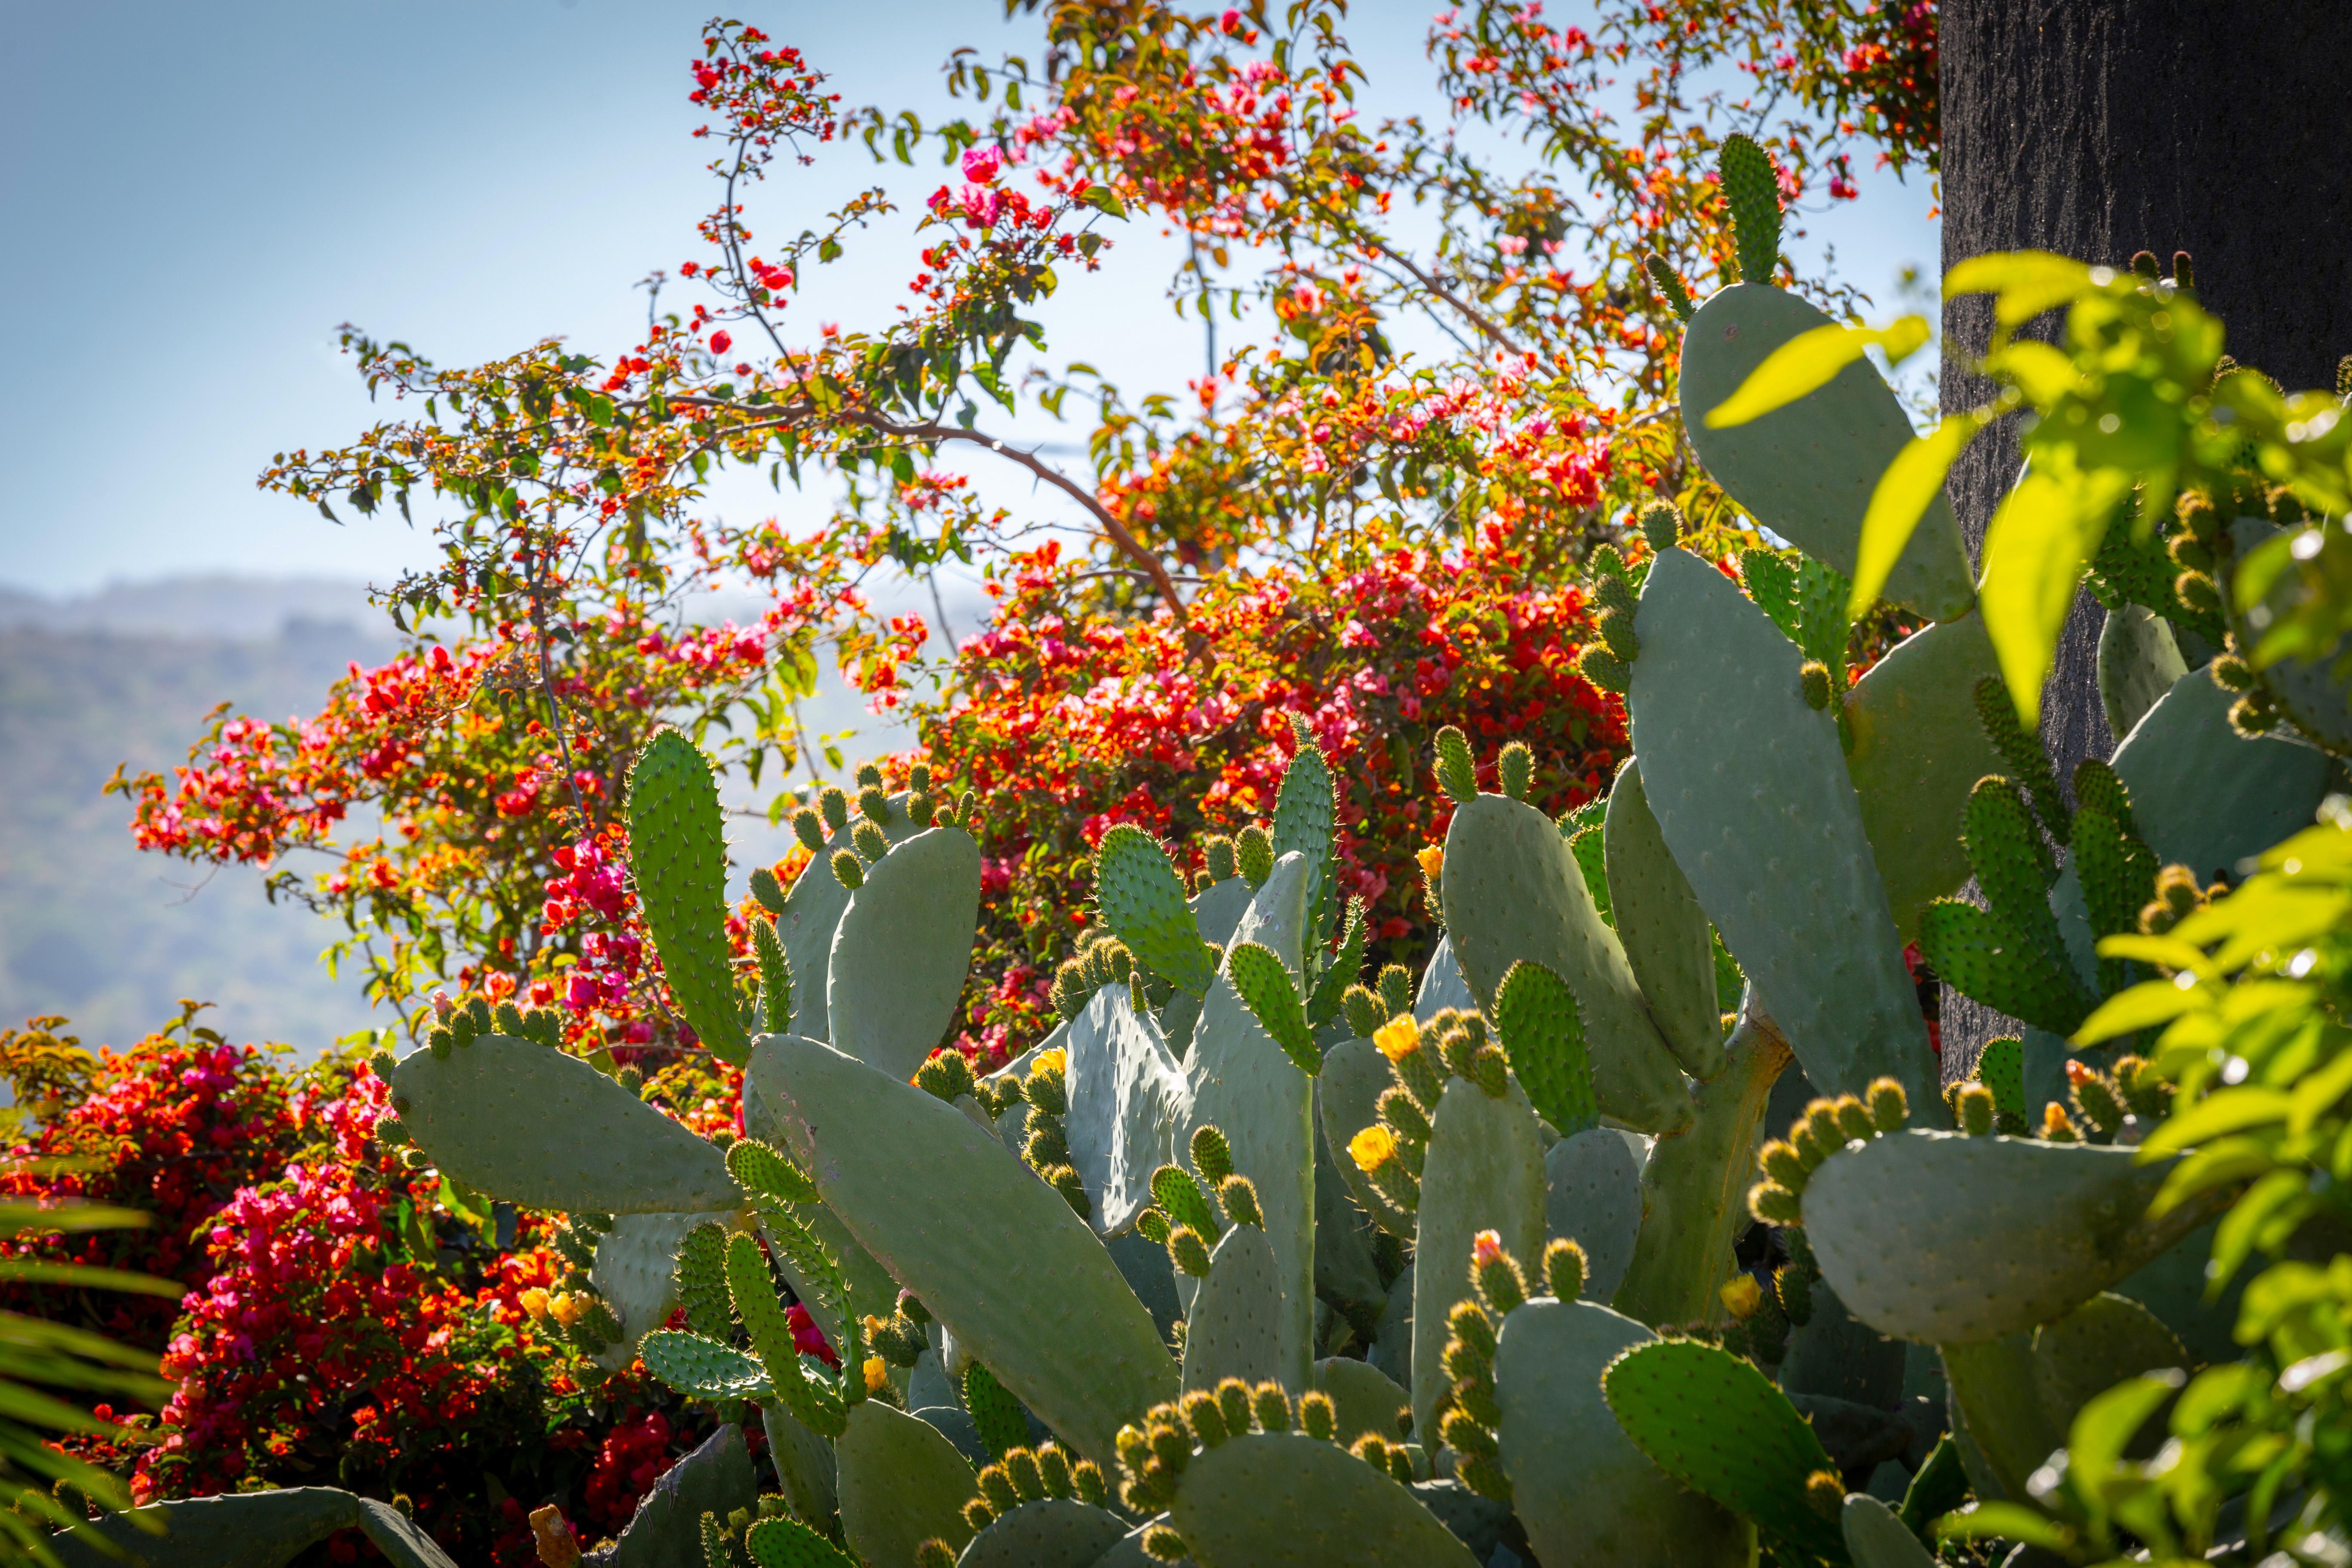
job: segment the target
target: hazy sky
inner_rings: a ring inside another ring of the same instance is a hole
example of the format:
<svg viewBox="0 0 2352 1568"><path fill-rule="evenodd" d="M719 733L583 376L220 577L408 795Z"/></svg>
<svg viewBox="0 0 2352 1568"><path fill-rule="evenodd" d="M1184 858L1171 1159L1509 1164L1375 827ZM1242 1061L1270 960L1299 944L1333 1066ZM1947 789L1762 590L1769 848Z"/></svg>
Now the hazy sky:
<svg viewBox="0 0 2352 1568"><path fill-rule="evenodd" d="M635 341L646 307L635 280L699 253L691 226L713 200L685 69L709 0L236 0L205 6L158 0L0 0L0 281L12 361L0 382L0 583L58 593L198 570L386 578L425 555L423 534L383 520L331 528L306 505L256 491L252 479L278 449L345 441L378 416L333 340L341 321L407 341L445 364L487 358L553 332L600 356ZM996 0L753 4L736 13L807 51L849 101L940 107L939 62L959 43L992 54L1034 44L1027 24L1006 25ZM1155 267L1114 265L1065 287L1047 317L1055 359L1087 358L1131 388L1177 390L1201 365L1200 325L1172 318ZM1842 270L1891 310L1895 272L1937 255L1926 184L1871 176L1862 201L1811 224L1813 238L1835 243ZM917 203L939 179L936 168L877 173L860 148L771 180L749 215L761 233L795 233L858 186L881 181ZM1372 79L1368 111L1428 108L1422 4L1358 0L1350 30ZM879 321L904 287L903 248L880 245L876 267L834 270L794 311L805 330L820 320ZM762 490L728 492L726 505L795 510ZM1122 256L1168 252L1156 234L1129 232Z"/></svg>

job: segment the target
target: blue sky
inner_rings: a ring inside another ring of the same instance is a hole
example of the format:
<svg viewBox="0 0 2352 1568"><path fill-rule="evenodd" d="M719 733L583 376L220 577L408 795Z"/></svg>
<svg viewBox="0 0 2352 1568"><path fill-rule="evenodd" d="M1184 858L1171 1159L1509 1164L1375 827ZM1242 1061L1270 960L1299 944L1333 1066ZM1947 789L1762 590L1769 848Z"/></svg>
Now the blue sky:
<svg viewBox="0 0 2352 1568"><path fill-rule="evenodd" d="M684 70L710 0L237 0L226 6L109 0L38 6L16 0L0 37L0 281L13 362L0 382L0 584L58 594L195 571L384 579L425 556L425 536L388 521L331 528L310 508L256 491L252 478L278 449L336 444L379 416L333 342L341 321L407 340L443 363L486 358L554 332L599 355L635 341L646 305L634 282L698 253L691 225L712 200ZM739 11L831 72L846 101L942 108L939 63L960 43L989 55L1034 43L992 0L812 5L796 0ZM1176 321L1159 292L1171 242L1130 231L1110 269L1066 287L1047 317L1054 359L1088 359L1131 390L1178 390L1201 363L1200 326ZM1926 184L1870 175L1863 200L1811 223L1811 243L1834 245L1841 271L1894 309L1895 274L1938 254ZM1371 80L1369 112L1429 108L1422 5L1359 3L1350 29ZM771 181L750 214L755 227L795 233L858 186L881 181L918 203L938 173L876 170L859 148ZM804 331L819 320L876 321L895 303L905 251L886 242L887 266L832 269L796 309ZM728 490L719 504L803 515L814 504Z"/></svg>

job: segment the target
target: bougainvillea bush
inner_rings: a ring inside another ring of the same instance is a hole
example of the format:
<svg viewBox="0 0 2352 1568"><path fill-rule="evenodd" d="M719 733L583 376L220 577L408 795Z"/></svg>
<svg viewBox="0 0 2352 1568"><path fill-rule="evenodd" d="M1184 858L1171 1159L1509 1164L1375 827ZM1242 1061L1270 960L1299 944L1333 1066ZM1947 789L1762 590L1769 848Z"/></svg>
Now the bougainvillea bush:
<svg viewBox="0 0 2352 1568"><path fill-rule="evenodd" d="M297 1068L288 1047L232 1045L204 1026L194 1003L172 1025L125 1050L82 1051L53 1017L0 1035L0 1061L20 1090L38 1089L38 1113L9 1156L8 1196L89 1199L147 1211L156 1222L145 1231L77 1234L11 1244L12 1254L159 1272L189 1287L180 1301L24 1285L6 1286L0 1307L90 1328L153 1352L175 1391L160 1411L99 1409L125 1426L123 1439L70 1438L71 1452L125 1475L140 1501L275 1486L334 1485L405 1504L460 1560L510 1564L534 1560L523 1505L560 1499L588 1538L618 1532L653 1481L709 1429L636 1367L611 1374L536 1327L525 1294L552 1286L563 1267L544 1244L545 1225L409 1167L372 1136L387 1091L364 1066L341 1054ZM659 1104L674 1090L697 1112L725 1086L678 1075L653 1089ZM50 1172L34 1162L70 1161L80 1166Z"/></svg>

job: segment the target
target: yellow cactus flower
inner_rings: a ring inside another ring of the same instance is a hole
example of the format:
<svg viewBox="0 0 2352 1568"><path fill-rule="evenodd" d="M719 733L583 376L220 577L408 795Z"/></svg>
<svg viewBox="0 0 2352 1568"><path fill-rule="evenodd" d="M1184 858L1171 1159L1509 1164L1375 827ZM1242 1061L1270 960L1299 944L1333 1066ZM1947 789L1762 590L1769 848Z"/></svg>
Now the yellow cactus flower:
<svg viewBox="0 0 2352 1568"><path fill-rule="evenodd" d="M1417 853L1417 859L1421 868L1433 884L1441 882L1444 861L1444 849L1442 845L1433 844L1424 847Z"/></svg>
<svg viewBox="0 0 2352 1568"><path fill-rule="evenodd" d="M576 1295L563 1293L550 1297L547 1305L548 1314L559 1324L568 1329L575 1323L585 1310L583 1304Z"/></svg>
<svg viewBox="0 0 2352 1568"><path fill-rule="evenodd" d="M1410 1015L1401 1014L1375 1031L1372 1039L1377 1048L1391 1061L1396 1061L1418 1048L1420 1042L1420 1030L1418 1025Z"/></svg>
<svg viewBox="0 0 2352 1568"><path fill-rule="evenodd" d="M524 1289L520 1295L520 1303L533 1321L542 1321L548 1317L550 1301L549 1294L545 1289L534 1287Z"/></svg>
<svg viewBox="0 0 2352 1568"><path fill-rule="evenodd" d="M1032 1072L1066 1073L1067 1051L1060 1047L1040 1053L1033 1064Z"/></svg>
<svg viewBox="0 0 2352 1568"><path fill-rule="evenodd" d="M1393 1134L1384 1126L1375 1124L1360 1131L1349 1142L1349 1152L1360 1169L1369 1173L1376 1171L1395 1157L1397 1145Z"/></svg>
<svg viewBox="0 0 2352 1568"><path fill-rule="evenodd" d="M1743 1272L1725 1282L1719 1289L1719 1298L1734 1317L1744 1321L1756 1311L1761 1302L1762 1289L1757 1279L1751 1274Z"/></svg>
<svg viewBox="0 0 2352 1568"><path fill-rule="evenodd" d="M888 1370L885 1361L880 1355L873 1355L866 1358L863 1364L863 1376L865 1387L869 1394L879 1394L889 1386Z"/></svg>

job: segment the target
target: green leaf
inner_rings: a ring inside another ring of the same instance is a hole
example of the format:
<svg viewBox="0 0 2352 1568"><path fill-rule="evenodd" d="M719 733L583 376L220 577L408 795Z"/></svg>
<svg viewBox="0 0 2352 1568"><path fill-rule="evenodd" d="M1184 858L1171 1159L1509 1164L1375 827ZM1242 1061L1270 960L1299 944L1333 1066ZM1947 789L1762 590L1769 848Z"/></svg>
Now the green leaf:
<svg viewBox="0 0 2352 1568"><path fill-rule="evenodd" d="M1937 1541L2003 1539L2063 1552L2073 1544L2074 1533L2068 1527L2025 1506L2005 1502L1983 1502L1937 1520L1933 1528Z"/></svg>
<svg viewBox="0 0 2352 1568"><path fill-rule="evenodd" d="M1108 186L1097 184L1089 185L1080 193L1079 199L1082 203L1113 217L1125 218L1128 215L1123 203L1116 193Z"/></svg>
<svg viewBox="0 0 2352 1568"><path fill-rule="evenodd" d="M1941 489L1951 466L1979 427L1982 421L1972 413L1946 418L1928 435L1914 437L1896 457L1877 483L1861 526L1853 580L1845 612L1849 622L1861 619L1879 597L1887 580L1924 514Z"/></svg>
<svg viewBox="0 0 2352 1568"><path fill-rule="evenodd" d="M2028 472L2002 502L1987 529L1980 599L1987 632L2020 718L2029 726L2038 724L2041 689L2053 659L2057 638L2114 501L2130 481L2121 472L2103 472L2069 483L2039 472Z"/></svg>
<svg viewBox="0 0 2352 1568"><path fill-rule="evenodd" d="M2096 1009L2069 1038L2069 1043L2080 1047L2095 1046L2147 1028L2170 1022L2187 1012L2210 1005L2198 991L2161 980L2144 983L2110 997Z"/></svg>
<svg viewBox="0 0 2352 1568"><path fill-rule="evenodd" d="M2142 1158L2151 1160L2204 1144L2218 1137L2285 1121L2293 1106L2292 1097L2284 1090L2248 1085L2222 1090L2175 1113L2148 1136L2142 1147Z"/></svg>
<svg viewBox="0 0 2352 1568"><path fill-rule="evenodd" d="M1883 330L1838 323L1813 329L1789 341L1766 358L1727 401L1707 413L1705 422L1708 428L1726 428L1744 424L1807 395L1829 383L1873 345L1885 349L1891 363L1898 363L1927 342L1930 334L1924 317L1905 316Z"/></svg>
<svg viewBox="0 0 2352 1568"><path fill-rule="evenodd" d="M2018 251L1977 257L1955 266L1946 276L1943 296L1948 300L1976 293L1996 293L1996 321L2005 333L2047 311L2090 292L2094 286L2090 268L2078 260L2044 251Z"/></svg>

